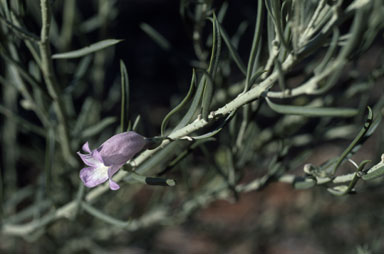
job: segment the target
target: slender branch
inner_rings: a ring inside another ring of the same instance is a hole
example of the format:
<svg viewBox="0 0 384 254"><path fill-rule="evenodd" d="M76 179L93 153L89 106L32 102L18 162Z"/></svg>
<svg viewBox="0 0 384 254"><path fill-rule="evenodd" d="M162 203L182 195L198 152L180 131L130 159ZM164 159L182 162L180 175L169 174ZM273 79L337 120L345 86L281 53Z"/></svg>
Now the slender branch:
<svg viewBox="0 0 384 254"><path fill-rule="evenodd" d="M2 15L0 13L0 21L3 21L8 27L16 32L15 34L20 37L27 40L33 41L37 41L40 39L35 34L31 33L20 27L15 25L9 21Z"/></svg>
<svg viewBox="0 0 384 254"><path fill-rule="evenodd" d="M131 163L137 166L137 173L145 175L154 169L147 167L139 167L152 156L166 147L170 142L170 140L174 140L182 138L202 128L224 116L229 114L246 104L260 97L263 93L267 92L278 79L278 73L276 69L270 74L259 84L258 84L245 93L243 93L225 105L210 114L207 119L197 119L183 128L177 130L169 135L169 139L165 139L159 147L153 150L146 150ZM5 234L22 235L26 235L31 233L44 225L60 218L72 218L81 203L76 200L74 200L52 212L47 214L39 220L19 225L13 224L7 224L3 225L2 232ZM46 70L45 78L52 97L59 101L58 94L52 81L52 71L50 63L48 43L48 37L49 25L47 17L49 11L47 8L47 0L41 0L43 17L43 24L41 39L41 46L43 66ZM85 197L85 202L92 203L101 195L109 190L108 184L104 184L90 191ZM299 58L289 55L282 64L282 70L285 72L294 66L299 62ZM258 179L247 185L236 187L241 191L248 191L258 189L260 185L260 179ZM128 176L127 172L120 170L113 178L117 182ZM296 177L292 175L284 175L278 181L293 183ZM329 29L332 29L332 25L338 21L336 19L329 22ZM341 181L350 180L350 175L337 180ZM221 193L230 193L228 189L224 189ZM332 181L336 182L337 177ZM312 87L312 84L307 85Z"/></svg>
<svg viewBox="0 0 384 254"><path fill-rule="evenodd" d="M144 152L131 163L138 166L137 172L144 175L149 172L141 171L139 166L157 152L161 150L170 143L170 140L174 140L182 138L206 126L212 122L217 120L217 116L225 116L238 108L256 99L276 82L278 75L277 71L275 71L266 79L258 85L217 110L207 118L209 120L199 119L176 131L169 135L169 139L165 139L159 147L153 150L148 150ZM21 225L6 224L3 228L2 233L16 235L27 235L43 225L60 218L72 218L79 204L76 200L70 202L53 212L46 215L45 217L38 221L34 221ZM85 197L85 201L92 203L102 194L109 190L108 184L104 184L90 191ZM129 174L125 171L120 170L114 177L114 181L120 181ZM285 69L291 68L295 62L293 57L288 57L288 59L284 62L283 67Z"/></svg>
<svg viewBox="0 0 384 254"><path fill-rule="evenodd" d="M42 21L42 25L39 45L41 57L41 66L44 79L49 94L53 101L53 105L58 118L59 124L58 128L60 139L60 144L63 151L63 154L66 159L72 166L76 166L76 161L73 156L70 147L69 137L66 118L65 110L62 101L60 97L60 91L55 78L53 70L53 66L49 42L49 37L51 14L51 5L50 0L40 0L41 7Z"/></svg>

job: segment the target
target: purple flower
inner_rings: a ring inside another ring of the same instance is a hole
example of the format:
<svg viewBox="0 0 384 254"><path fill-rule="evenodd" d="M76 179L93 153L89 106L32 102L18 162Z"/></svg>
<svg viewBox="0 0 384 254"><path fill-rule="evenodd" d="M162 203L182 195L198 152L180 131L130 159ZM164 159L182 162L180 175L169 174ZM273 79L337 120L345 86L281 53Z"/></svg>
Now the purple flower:
<svg viewBox="0 0 384 254"><path fill-rule="evenodd" d="M88 142L85 143L82 148L88 154L81 154L79 151L78 154L86 165L90 167L83 168L80 172L80 177L85 186L92 188L109 180L110 188L112 190L116 190L120 188L118 184L112 180L112 176L129 160L131 159L147 145L147 139L144 137L132 131L116 134L102 144L99 148L92 150L89 147Z"/></svg>

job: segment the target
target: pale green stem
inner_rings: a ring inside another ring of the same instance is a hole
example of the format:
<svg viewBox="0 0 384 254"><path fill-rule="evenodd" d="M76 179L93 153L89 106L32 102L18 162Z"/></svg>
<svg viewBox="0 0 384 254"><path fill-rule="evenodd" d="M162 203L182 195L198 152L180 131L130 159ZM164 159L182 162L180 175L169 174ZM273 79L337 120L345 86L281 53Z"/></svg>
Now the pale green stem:
<svg viewBox="0 0 384 254"><path fill-rule="evenodd" d="M41 0L40 3L41 5L42 23L41 33L39 45L41 58L41 66L44 79L49 94L53 101L53 105L59 121L58 130L60 138L60 143L64 156L70 165L76 166L76 161L73 156L70 147L69 136L64 106L60 97L60 91L54 76L53 67L49 42L49 37L51 14L51 5L49 0Z"/></svg>

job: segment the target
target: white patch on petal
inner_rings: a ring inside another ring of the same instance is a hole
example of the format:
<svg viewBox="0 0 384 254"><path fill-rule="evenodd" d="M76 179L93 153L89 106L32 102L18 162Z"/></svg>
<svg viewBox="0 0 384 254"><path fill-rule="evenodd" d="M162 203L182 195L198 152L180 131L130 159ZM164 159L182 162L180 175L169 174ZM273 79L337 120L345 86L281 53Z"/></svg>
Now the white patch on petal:
<svg viewBox="0 0 384 254"><path fill-rule="evenodd" d="M110 167L107 167L100 163L98 163L98 167L95 167L93 172L92 173L89 177L88 179L93 182L93 181L97 182L101 181L102 178L104 183L108 178L108 168Z"/></svg>
<svg viewBox="0 0 384 254"><path fill-rule="evenodd" d="M98 164L93 167L85 168L80 172L80 177L84 183L87 187L94 187L98 185L103 183L108 180L108 171L109 167L106 167L104 164L100 163L96 163Z"/></svg>

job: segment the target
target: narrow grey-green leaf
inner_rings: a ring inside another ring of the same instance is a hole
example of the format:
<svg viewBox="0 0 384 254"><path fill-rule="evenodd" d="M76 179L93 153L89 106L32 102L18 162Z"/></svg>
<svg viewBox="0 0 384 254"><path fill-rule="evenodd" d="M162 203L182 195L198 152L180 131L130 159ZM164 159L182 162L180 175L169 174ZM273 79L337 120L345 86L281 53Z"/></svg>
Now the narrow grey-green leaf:
<svg viewBox="0 0 384 254"><path fill-rule="evenodd" d="M212 102L212 98L214 87L213 81L211 76L209 73L205 72L204 75L206 77L205 80L206 80L204 89L203 93L202 104L202 113L203 119L207 120L210 108L211 102Z"/></svg>
<svg viewBox="0 0 384 254"><path fill-rule="evenodd" d="M65 88L65 92L67 93L71 93L76 87L76 84L77 86L79 80L81 80L84 76L86 74L91 62L92 58L91 56L87 56L82 59L81 60L77 66L76 71L71 82L70 82L69 86Z"/></svg>
<svg viewBox="0 0 384 254"><path fill-rule="evenodd" d="M382 162L380 162L368 170L366 174L362 176L362 179L367 181L380 177L384 176L384 163Z"/></svg>
<svg viewBox="0 0 384 254"><path fill-rule="evenodd" d="M34 90L35 89L36 89L42 92L43 95L48 97L46 90L43 87L41 83L36 80L34 76L33 76L26 70L24 66L22 66L19 62L15 60L6 53L7 52L0 44L0 54L8 64L12 64L19 72L23 79L30 83Z"/></svg>
<svg viewBox="0 0 384 254"><path fill-rule="evenodd" d="M195 90L196 86L196 74L194 68L193 70L192 77L189 90L185 98L173 109L165 116L162 122L161 127L161 136L164 136L165 134L165 129L168 122L171 117L172 116L176 113L180 111L190 100Z"/></svg>
<svg viewBox="0 0 384 254"><path fill-rule="evenodd" d="M366 134L370 128L372 124L373 117L373 113L370 107L368 107L368 116L366 121L365 122L363 127L355 138L347 148L338 159L337 162L334 167L332 173L332 175L334 175L337 169L348 155L352 153L354 148L360 144L363 141Z"/></svg>
<svg viewBox="0 0 384 254"><path fill-rule="evenodd" d="M82 105L82 107L79 113L74 126L71 130L73 136L77 138L80 136L81 130L83 130L88 118L89 114L92 109L94 105L94 102L92 98L91 97L87 97Z"/></svg>
<svg viewBox="0 0 384 254"><path fill-rule="evenodd" d="M144 162L138 167L134 170L139 174L143 175L150 174L155 174L158 172L165 166L166 162L171 160L174 156L184 149L185 145L189 143L189 142L178 141L178 140L170 143L160 150L153 155L149 159ZM132 176L130 174L124 177L125 182L130 180Z"/></svg>
<svg viewBox="0 0 384 254"><path fill-rule="evenodd" d="M163 50L168 50L172 47L171 46L168 40L149 25L145 23L141 23L140 26L140 27L149 37L153 39L153 41L157 43Z"/></svg>
<svg viewBox="0 0 384 254"><path fill-rule="evenodd" d="M273 22L275 26L275 30L278 36L278 38L281 43L288 52L290 51L290 50L289 46L285 40L283 30L283 22L279 8L280 6L280 1L276 0L267 0L265 1L267 9L267 10L272 19Z"/></svg>
<svg viewBox="0 0 384 254"><path fill-rule="evenodd" d="M251 50L246 73L246 79L245 83L244 92L248 91L251 85L251 81L255 67L257 64L256 60L257 52L258 47L261 48L260 42L261 36L261 29L263 17L263 2L262 0L258 0L258 12L257 12L255 28L253 38Z"/></svg>
<svg viewBox="0 0 384 254"><path fill-rule="evenodd" d="M361 36L362 30L365 24L364 9L357 9L354 18L352 26L349 34L351 35L347 42L343 47L338 57L338 59L343 59L347 58L356 47L356 45L360 43L361 41Z"/></svg>
<svg viewBox="0 0 384 254"><path fill-rule="evenodd" d="M91 215L103 221L118 227L124 227L129 225L129 222L123 221L120 220L112 217L113 216L108 215L101 211L97 209L85 202L81 202L81 205L83 209Z"/></svg>
<svg viewBox="0 0 384 254"><path fill-rule="evenodd" d="M278 75L278 81L280 88L281 91L285 91L286 86L285 81L284 73L282 67L280 60L276 58L275 61L275 67L277 71Z"/></svg>
<svg viewBox="0 0 384 254"><path fill-rule="evenodd" d="M314 187L316 185L316 181L314 179L310 178L295 178L293 185L295 189L308 189Z"/></svg>
<svg viewBox="0 0 384 254"><path fill-rule="evenodd" d="M261 75L267 71L261 68L263 67L260 67L259 69L255 71L249 82L250 82L250 85L254 84Z"/></svg>
<svg viewBox="0 0 384 254"><path fill-rule="evenodd" d="M232 43L223 27L222 28L219 22L218 24L220 28L220 33L228 49L231 56L235 63L243 74L246 75L246 68L237 51Z"/></svg>
<svg viewBox="0 0 384 254"><path fill-rule="evenodd" d="M127 128L128 124L127 121L129 113L129 80L127 70L125 65L123 61L121 60L120 61L121 84L121 120L120 118L121 124L121 132L124 132Z"/></svg>
<svg viewBox="0 0 384 254"><path fill-rule="evenodd" d="M123 40L113 39L108 39L106 40L100 41L83 48L76 50L63 53L60 53L52 55L53 60L54 59L62 59L79 58L84 56L98 51L103 49L114 45L122 41Z"/></svg>
<svg viewBox="0 0 384 254"><path fill-rule="evenodd" d="M1 14L0 16L0 20L4 22L9 28L15 31L15 34L19 36L24 39L35 41L39 41L40 39L39 37L32 33L22 28L15 25L9 21L4 17Z"/></svg>
<svg viewBox="0 0 384 254"><path fill-rule="evenodd" d="M188 148L183 150L177 154L176 158L175 158L169 162L167 166L161 171L157 174L160 175L162 175L173 168L174 167L179 163L188 155L195 149L206 142L214 141L216 139L212 138L205 138L207 139L199 140L198 140L192 143Z"/></svg>
<svg viewBox="0 0 384 254"><path fill-rule="evenodd" d="M332 188L328 188L327 191L334 195L339 196L345 195L347 193L348 187L347 185L338 185L340 186L336 186Z"/></svg>
<svg viewBox="0 0 384 254"><path fill-rule="evenodd" d="M83 131L81 137L84 139L91 137L99 133L105 129L108 126L116 122L116 117L108 117L99 122L99 123L88 128Z"/></svg>
<svg viewBox="0 0 384 254"><path fill-rule="evenodd" d="M24 129L26 130L34 133L41 136L42 137L46 137L46 133L47 134L45 130L39 126L32 123L24 119L17 114L12 112L12 111L2 105L0 105L0 114L1 114L11 119L17 123Z"/></svg>
<svg viewBox="0 0 384 254"><path fill-rule="evenodd" d="M326 53L320 64L316 67L314 71L315 73L319 73L323 71L331 59L337 48L337 44L340 36L340 32L338 28L334 28L332 38L330 44Z"/></svg>
<svg viewBox="0 0 384 254"><path fill-rule="evenodd" d="M202 135L196 136L192 138L196 140L202 139L205 139L210 138L219 133L223 128L232 118L236 112L237 111L232 111L221 124L212 131L209 132Z"/></svg>
<svg viewBox="0 0 384 254"><path fill-rule="evenodd" d="M309 117L319 117L323 116L338 117L352 117L358 114L358 110L350 108L344 108L322 107L313 107L297 106L281 105L271 102L269 98L266 97L267 104L269 105L271 109L277 112L282 114L301 115Z"/></svg>
<svg viewBox="0 0 384 254"><path fill-rule="evenodd" d="M213 18L208 20L212 21L213 28L213 32L212 34L213 38L211 54L210 62L207 73L205 73L205 77L206 76L202 102L202 113L203 119L207 120L210 108L213 93L214 89L214 79L218 68L221 49L221 42L220 29L217 18L213 12Z"/></svg>
<svg viewBox="0 0 384 254"><path fill-rule="evenodd" d="M189 123L196 112L197 111L200 104L200 103L204 88L205 80L206 78L204 74L200 81L196 92L190 107L189 108L187 112L182 119L178 124L173 130L174 131L184 127L185 126Z"/></svg>
<svg viewBox="0 0 384 254"><path fill-rule="evenodd" d="M136 131L136 129L137 129L141 119L141 115L138 115L135 120L132 126L132 129L130 130Z"/></svg>

